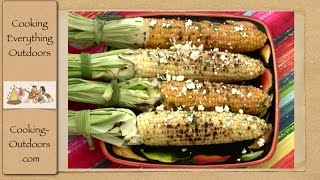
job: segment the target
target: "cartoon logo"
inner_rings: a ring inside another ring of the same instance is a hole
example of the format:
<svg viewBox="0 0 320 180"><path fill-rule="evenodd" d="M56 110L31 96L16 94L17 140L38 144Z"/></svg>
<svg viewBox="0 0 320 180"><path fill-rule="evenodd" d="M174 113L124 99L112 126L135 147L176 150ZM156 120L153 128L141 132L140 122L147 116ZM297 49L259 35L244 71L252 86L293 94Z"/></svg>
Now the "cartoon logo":
<svg viewBox="0 0 320 180"><path fill-rule="evenodd" d="M11 88L11 92L9 92L7 104L13 105L17 105L22 103L22 98L25 96L25 91L28 95L27 97L23 102L24 103L31 103L29 102L36 103L41 103L39 104L46 103L50 103L54 101L50 94L46 92L46 88L44 86L40 86L38 89L36 85L33 85L30 90L28 90L25 88L20 87L20 88L15 87Z"/></svg>

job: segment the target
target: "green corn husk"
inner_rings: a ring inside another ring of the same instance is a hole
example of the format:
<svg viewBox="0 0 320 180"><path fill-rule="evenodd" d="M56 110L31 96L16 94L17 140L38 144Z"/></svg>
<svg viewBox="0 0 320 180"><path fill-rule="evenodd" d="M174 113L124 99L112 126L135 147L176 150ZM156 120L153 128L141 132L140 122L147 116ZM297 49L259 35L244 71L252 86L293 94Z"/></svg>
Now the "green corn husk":
<svg viewBox="0 0 320 180"><path fill-rule="evenodd" d="M132 61L118 57L129 49L123 49L121 50L115 50L102 53L91 54L91 63L92 79L97 79L101 78L105 80L110 80L116 77L119 79L130 79L134 78L135 72L135 65ZM77 54L68 54L68 78L82 78L81 55Z"/></svg>
<svg viewBox="0 0 320 180"><path fill-rule="evenodd" d="M148 110L154 107L154 104L158 101L160 97L156 89L154 84L150 83L149 81L145 81L139 78L130 79L130 80L116 84L115 80L110 83L91 81L75 78L68 78L68 99L71 101L87 103L100 105L106 107L122 107L133 108L144 111ZM116 91L117 87L119 88L119 92Z"/></svg>
<svg viewBox="0 0 320 180"><path fill-rule="evenodd" d="M68 16L68 41L72 43L89 44L100 43L100 42L104 43L109 46L120 49L125 48L134 48L139 47L144 45L146 40L148 30L148 26L144 24L143 18L131 18L119 19L104 21L105 25L96 27L97 21L102 22L102 19L92 19L84 17L80 15L69 13ZM97 27L99 33L97 36Z"/></svg>
<svg viewBox="0 0 320 180"><path fill-rule="evenodd" d="M132 111L128 109L118 108L104 108L102 109L90 110L88 115L88 119L86 119L90 125L88 130L89 132L89 136L117 146L138 145L144 142L138 134L136 123L136 115ZM68 129L69 135L83 134L83 128L77 124L76 117L82 111L74 111L68 110Z"/></svg>

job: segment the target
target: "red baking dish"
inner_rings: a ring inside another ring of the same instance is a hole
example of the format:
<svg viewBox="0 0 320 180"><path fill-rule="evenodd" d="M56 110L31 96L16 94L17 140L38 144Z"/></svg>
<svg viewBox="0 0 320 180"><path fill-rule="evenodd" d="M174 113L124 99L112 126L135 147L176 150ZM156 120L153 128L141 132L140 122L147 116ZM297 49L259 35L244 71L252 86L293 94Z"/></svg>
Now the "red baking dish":
<svg viewBox="0 0 320 180"><path fill-rule="evenodd" d="M103 152L106 157L113 162L128 166L138 168L164 168L177 169L182 168L186 169L197 168L203 169L208 168L236 168L253 166L261 164L269 160L274 155L277 145L278 140L279 122L279 92L277 72L277 66L274 48L273 39L270 32L268 28L262 21L252 18L244 16L238 16L220 13L211 12L213 13L206 12L204 13L198 12L137 12L138 15L144 17L151 17L162 18L173 17L188 18L204 20L212 20L222 22L226 20L243 21L247 21L256 25L259 29L267 34L268 38L267 44L269 44L271 48L271 54L270 58L269 63L265 64L266 68L270 69L272 77L272 84L271 91L273 94L273 100L272 105L267 112L270 112L269 121L273 126L273 133L269 142L264 152L259 159L247 162L243 162L223 163L200 165L176 164L172 164L148 162L140 162L128 159L123 158L115 154L112 150L111 145L101 141L100 145ZM268 82L264 78L269 76L265 74L259 78L262 85L266 85ZM133 17L128 15L127 15L127 17ZM128 14L123 12L119 12L121 13Z"/></svg>

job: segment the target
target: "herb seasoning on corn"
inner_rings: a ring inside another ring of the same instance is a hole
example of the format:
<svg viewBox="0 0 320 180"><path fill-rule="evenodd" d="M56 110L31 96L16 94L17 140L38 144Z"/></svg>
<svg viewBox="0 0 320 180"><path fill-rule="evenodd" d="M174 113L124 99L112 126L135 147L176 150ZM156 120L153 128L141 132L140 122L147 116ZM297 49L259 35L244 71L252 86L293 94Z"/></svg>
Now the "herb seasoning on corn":
<svg viewBox="0 0 320 180"><path fill-rule="evenodd" d="M190 41L197 46L203 44L205 49L211 49L215 47L237 53L251 52L262 48L266 42L267 38L266 34L262 32L255 27L235 24L215 23L208 21L202 21L198 22L187 19L173 19L139 18L129 18L108 20L106 21L100 19L96 20L83 17L75 14L69 13L68 19L69 21L68 31L69 39L68 37L69 42L86 43L102 42L112 47L119 48L137 48L141 47L148 48L170 48L172 45L184 43Z"/></svg>
<svg viewBox="0 0 320 180"><path fill-rule="evenodd" d="M214 111L194 111L190 112L184 111L163 111L159 112L146 112L137 116L137 126L139 134L143 140L144 144L152 146L175 146L219 144L230 143L238 141L251 140L261 136L271 128L271 124L267 124L264 120L254 116L249 115L226 112L219 113Z"/></svg>
<svg viewBox="0 0 320 180"><path fill-rule="evenodd" d="M102 78L107 80L116 77L123 79L129 79L135 77L150 78L159 77L163 80L175 80L182 81L186 79L208 80L218 82L236 82L254 79L261 75L265 69L261 61L244 55L218 51L217 48L209 51L203 50L203 46L198 47L192 46L190 42L183 45L179 44L171 47L171 49L148 49L126 50L119 50L96 54L91 54L91 64L92 78ZM68 58L68 65L69 77L82 77L82 75L81 55L72 55L70 54Z"/></svg>

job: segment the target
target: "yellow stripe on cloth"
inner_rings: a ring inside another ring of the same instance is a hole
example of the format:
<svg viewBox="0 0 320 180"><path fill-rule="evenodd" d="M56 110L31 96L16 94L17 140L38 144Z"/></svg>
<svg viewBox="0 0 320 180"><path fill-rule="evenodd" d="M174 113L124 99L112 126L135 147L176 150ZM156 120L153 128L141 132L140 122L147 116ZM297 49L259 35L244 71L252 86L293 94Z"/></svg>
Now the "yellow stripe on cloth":
<svg viewBox="0 0 320 180"><path fill-rule="evenodd" d="M275 153L272 158L268 161L262 164L255 166L251 166L248 168L270 168L278 162L288 154L294 149L294 132L292 132L279 143L278 144Z"/></svg>

